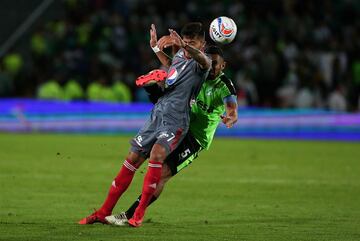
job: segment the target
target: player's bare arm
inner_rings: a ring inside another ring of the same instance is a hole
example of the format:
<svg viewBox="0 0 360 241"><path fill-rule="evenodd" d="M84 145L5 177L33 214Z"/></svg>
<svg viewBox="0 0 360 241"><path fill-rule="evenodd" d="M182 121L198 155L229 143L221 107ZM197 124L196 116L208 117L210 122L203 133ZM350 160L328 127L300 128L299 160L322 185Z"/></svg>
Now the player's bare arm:
<svg viewBox="0 0 360 241"><path fill-rule="evenodd" d="M168 68L171 64L171 58L163 52L163 48L158 46L160 45L159 44L157 39L157 35L156 28L154 24L152 24L150 30L150 46L153 50L158 58L162 64L163 65ZM160 43L160 41L164 42L164 40L163 38L167 36L163 36L159 41Z"/></svg>
<svg viewBox="0 0 360 241"><path fill-rule="evenodd" d="M170 35L166 35L166 36L161 37L157 43L158 46L161 51L163 51L164 48L172 47L172 54L173 56L177 53L180 48L179 46L175 45L175 41Z"/></svg>
<svg viewBox="0 0 360 241"><path fill-rule="evenodd" d="M238 113L237 111L238 107L236 102L234 101L229 101L225 103L226 113L226 115L225 116L221 116L222 120L222 122L227 126L225 127L230 128L237 122L238 118Z"/></svg>
<svg viewBox="0 0 360 241"><path fill-rule="evenodd" d="M173 47L173 51L175 51L171 53L173 54L177 54L176 53L179 49L179 47L175 45L176 43L176 42L173 37L170 36L170 35L166 35L162 37L161 37L157 43L158 46L161 51L163 51L164 48Z"/></svg>
<svg viewBox="0 0 360 241"><path fill-rule="evenodd" d="M175 45L176 45L186 50L189 54L195 61L199 63L200 67L203 69L209 69L211 66L211 60L200 50L196 48L195 48L190 44L186 42L179 36L177 32L171 29L169 29L170 33L170 35L175 41Z"/></svg>

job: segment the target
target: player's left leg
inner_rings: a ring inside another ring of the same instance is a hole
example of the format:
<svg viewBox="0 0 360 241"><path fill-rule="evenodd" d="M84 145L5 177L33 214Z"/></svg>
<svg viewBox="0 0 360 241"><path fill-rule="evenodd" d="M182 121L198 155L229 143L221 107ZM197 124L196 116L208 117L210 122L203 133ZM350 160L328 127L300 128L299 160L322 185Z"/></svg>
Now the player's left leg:
<svg viewBox="0 0 360 241"><path fill-rule="evenodd" d="M152 197L161 178L162 168L164 162L167 156L175 149L176 149L186 135L187 129L185 133L183 129L178 127L178 125L171 125L170 123L175 121L171 120L169 123L162 118L162 124L163 125L159 126L158 132L157 139L151 150L150 154L150 158L148 170L145 176L143 186L141 198L139 205L136 209L132 219L129 220L129 224L134 227L137 227L141 225L146 209Z"/></svg>
<svg viewBox="0 0 360 241"><path fill-rule="evenodd" d="M189 131L177 148L167 156L163 166L161 179L152 197L149 202L148 206L156 200L160 195L166 183L175 175L181 170L191 164L193 160L197 158L199 153L202 149L201 145L197 141L192 135ZM106 217L106 220L111 224L121 226L126 225L128 220L132 217L141 200L141 194L139 197L131 206L126 212L122 212L119 214Z"/></svg>
<svg viewBox="0 0 360 241"><path fill-rule="evenodd" d="M199 154L203 149L195 138L190 131L186 135L183 140L175 150L168 155L164 162L162 176L160 181L154 194L149 203L149 205L155 201L160 195L165 185L170 179L170 178L174 176L183 169L189 165L193 162L193 160L197 158ZM141 194L136 201L132 205L125 213L127 218L130 219L133 215L136 209L139 204L141 198Z"/></svg>
<svg viewBox="0 0 360 241"><path fill-rule="evenodd" d="M146 208L148 205L160 181L161 177L163 163L167 155L166 147L160 144L156 143L153 147L150 154L150 159L148 165L148 169L144 179L141 198L139 205L136 210L133 218L129 220L129 224L134 227L137 227L141 225L145 212Z"/></svg>

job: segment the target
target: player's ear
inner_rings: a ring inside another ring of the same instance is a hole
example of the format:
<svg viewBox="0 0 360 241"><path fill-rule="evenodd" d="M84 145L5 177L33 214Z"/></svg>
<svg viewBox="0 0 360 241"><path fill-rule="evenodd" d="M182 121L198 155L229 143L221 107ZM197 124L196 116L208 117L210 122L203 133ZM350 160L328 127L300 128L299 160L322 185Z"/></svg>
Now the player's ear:
<svg viewBox="0 0 360 241"><path fill-rule="evenodd" d="M206 45L206 41L204 39L202 42L202 45L201 49L204 50Z"/></svg>
<svg viewBox="0 0 360 241"><path fill-rule="evenodd" d="M224 69L225 69L227 63L225 62L227 61L223 61L222 65L221 66L222 71Z"/></svg>

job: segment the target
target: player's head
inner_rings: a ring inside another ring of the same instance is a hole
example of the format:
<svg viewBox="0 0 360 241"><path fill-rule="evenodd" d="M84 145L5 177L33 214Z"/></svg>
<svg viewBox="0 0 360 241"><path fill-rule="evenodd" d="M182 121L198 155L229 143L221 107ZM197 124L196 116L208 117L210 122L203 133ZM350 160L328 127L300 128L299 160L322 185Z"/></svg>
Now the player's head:
<svg viewBox="0 0 360 241"><path fill-rule="evenodd" d="M209 56L212 61L212 66L208 76L208 79L214 79L220 75L226 66L226 62L224 61L224 57L222 49L220 47L216 46L212 45L214 46L208 46L205 51L205 53Z"/></svg>
<svg viewBox="0 0 360 241"><path fill-rule="evenodd" d="M205 41L205 32L203 28L202 23L198 22L193 22L186 24L181 30L181 35L185 43L186 43L198 49L202 50L205 46L206 42ZM186 50L185 52L185 56L189 58L189 56Z"/></svg>

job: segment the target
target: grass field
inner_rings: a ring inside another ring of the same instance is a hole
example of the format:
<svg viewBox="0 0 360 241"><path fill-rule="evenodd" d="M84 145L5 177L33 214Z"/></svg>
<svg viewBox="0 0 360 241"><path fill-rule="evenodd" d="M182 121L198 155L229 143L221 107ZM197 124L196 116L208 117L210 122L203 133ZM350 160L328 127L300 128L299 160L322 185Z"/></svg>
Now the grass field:
<svg viewBox="0 0 360 241"><path fill-rule="evenodd" d="M128 149L128 137L57 135L20 135L0 134L0 240L176 240L317 240L360 240L360 144L354 143L279 141L218 139L214 142L211 150L202 153L198 159L169 183L161 198L148 210L144 225L138 229L126 227L114 227L100 224L84 226L75 224L79 219L91 213L93 209L100 206L114 177L118 170ZM124 210L139 195L145 168L145 164L135 178L132 185L119 202L115 211Z"/></svg>

